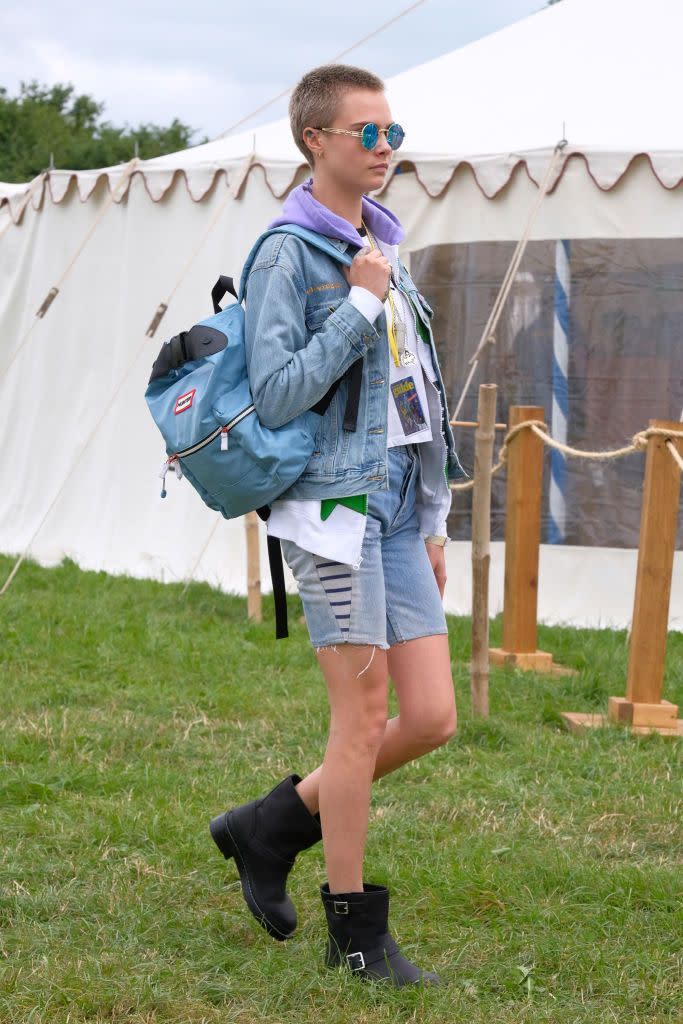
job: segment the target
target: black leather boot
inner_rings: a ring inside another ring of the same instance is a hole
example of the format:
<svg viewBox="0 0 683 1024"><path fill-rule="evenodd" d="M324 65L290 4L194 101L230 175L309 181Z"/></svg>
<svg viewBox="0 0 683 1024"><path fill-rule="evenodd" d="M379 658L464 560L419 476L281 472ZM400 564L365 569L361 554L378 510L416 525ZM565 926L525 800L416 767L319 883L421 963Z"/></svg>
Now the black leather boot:
<svg viewBox="0 0 683 1024"><path fill-rule="evenodd" d="M364 883L364 892L331 893L328 881L319 887L327 919L328 929L325 963L331 968L345 963L355 975L364 980L383 982L396 987L418 983L429 985L442 984L438 974L422 970L406 959L388 929L389 891L385 886Z"/></svg>
<svg viewBox="0 0 683 1024"><path fill-rule="evenodd" d="M279 940L290 938L296 927L297 919L295 907L286 892L286 881L297 854L322 840L320 814L312 815L296 791L295 786L302 778L292 773L264 796L219 815L210 822L211 835L226 859L234 856L239 873L243 895L250 911L271 936Z"/></svg>

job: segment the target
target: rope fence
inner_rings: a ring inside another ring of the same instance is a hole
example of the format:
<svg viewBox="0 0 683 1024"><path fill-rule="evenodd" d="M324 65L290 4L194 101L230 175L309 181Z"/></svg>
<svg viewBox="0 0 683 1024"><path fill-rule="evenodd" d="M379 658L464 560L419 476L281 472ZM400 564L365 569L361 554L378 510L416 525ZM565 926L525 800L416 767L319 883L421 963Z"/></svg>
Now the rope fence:
<svg viewBox="0 0 683 1024"><path fill-rule="evenodd" d="M666 447L681 471L683 471L683 459L670 439L675 438L683 438L683 430L667 430L655 427L649 427L635 434L629 444L617 449L598 451L581 450L558 441L549 434L547 424L541 420L527 420L516 425L507 432L503 440L497 462L490 471L492 476L505 467L510 443L522 430L529 429L546 445L570 457L592 460L606 461L626 456L637 451L645 451L650 437L661 436L667 438ZM452 491L465 491L474 488L474 479L460 484L449 484Z"/></svg>
<svg viewBox="0 0 683 1024"><path fill-rule="evenodd" d="M488 716L489 665L552 675L577 674L577 669L555 663L552 652L538 649L538 611L544 459L544 446L576 459L607 461L643 451L645 455L640 528L633 609L629 632L629 650L625 696L609 696L607 715L581 711L560 713L567 729L577 733L611 722L624 725L636 733L656 732L663 736L683 738L683 719L678 718L678 705L662 697L674 561L680 510L681 473L683 469L683 422L651 418L647 427L634 434L629 444L610 450L591 451L574 448L550 435L542 406L511 406L495 472L506 466L505 557L501 646L488 647L491 485L495 423L495 385L480 385L476 424L450 423L476 427L473 481L451 485L453 490L473 489L472 514L472 639L471 684L473 714Z"/></svg>

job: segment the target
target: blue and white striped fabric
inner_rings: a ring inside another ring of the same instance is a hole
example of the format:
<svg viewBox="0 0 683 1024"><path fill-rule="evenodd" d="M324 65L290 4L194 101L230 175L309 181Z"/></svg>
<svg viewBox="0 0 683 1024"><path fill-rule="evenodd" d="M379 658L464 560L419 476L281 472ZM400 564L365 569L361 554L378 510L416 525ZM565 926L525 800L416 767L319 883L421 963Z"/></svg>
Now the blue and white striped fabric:
<svg viewBox="0 0 683 1024"><path fill-rule="evenodd" d="M315 558L315 563L320 580L327 596L335 618L342 633L348 634L350 626L351 604L351 571L349 566L335 561L325 561Z"/></svg>
<svg viewBox="0 0 683 1024"><path fill-rule="evenodd" d="M553 359L551 434L557 440L566 444L569 409L568 397L570 280L570 244L568 240L556 241L554 304ZM551 452L551 474L549 503L550 507L549 542L555 544L565 543L566 537L566 507L567 497L566 456L553 448Z"/></svg>

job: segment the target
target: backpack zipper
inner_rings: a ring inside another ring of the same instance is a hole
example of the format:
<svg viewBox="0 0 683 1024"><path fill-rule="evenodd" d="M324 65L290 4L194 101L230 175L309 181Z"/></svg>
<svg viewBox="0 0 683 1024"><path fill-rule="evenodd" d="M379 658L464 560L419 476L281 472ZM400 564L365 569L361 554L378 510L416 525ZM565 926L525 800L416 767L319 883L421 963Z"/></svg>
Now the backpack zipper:
<svg viewBox="0 0 683 1024"><path fill-rule="evenodd" d="M178 460L195 453L203 448L218 436L221 435L221 451L228 451L228 431L254 410L255 406L251 404L243 409L228 423L217 428L204 438L192 446L172 455L165 461L159 474L162 481L161 498L166 497L165 479L168 472L171 468L179 479L183 476L182 468Z"/></svg>
<svg viewBox="0 0 683 1024"><path fill-rule="evenodd" d="M255 406L251 404L238 413L233 419L226 424L217 428L204 438L189 448L179 451L175 454L175 458L183 458L195 453L208 444L221 434L221 450L227 450L227 438L229 430L254 410Z"/></svg>

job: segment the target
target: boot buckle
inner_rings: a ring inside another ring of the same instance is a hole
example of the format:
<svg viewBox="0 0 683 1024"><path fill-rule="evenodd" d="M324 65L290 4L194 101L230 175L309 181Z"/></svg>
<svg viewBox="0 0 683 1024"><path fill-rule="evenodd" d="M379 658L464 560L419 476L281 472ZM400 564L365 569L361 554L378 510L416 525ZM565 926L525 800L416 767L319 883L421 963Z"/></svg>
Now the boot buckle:
<svg viewBox="0 0 683 1024"><path fill-rule="evenodd" d="M333 910L335 914L348 915L349 911L347 901L333 901Z"/></svg>
<svg viewBox="0 0 683 1024"><path fill-rule="evenodd" d="M359 951L354 953L347 954L346 958L349 963L350 969L353 971L364 969L366 965L365 964L363 953ZM359 958L359 962L354 965L352 962L353 958Z"/></svg>

